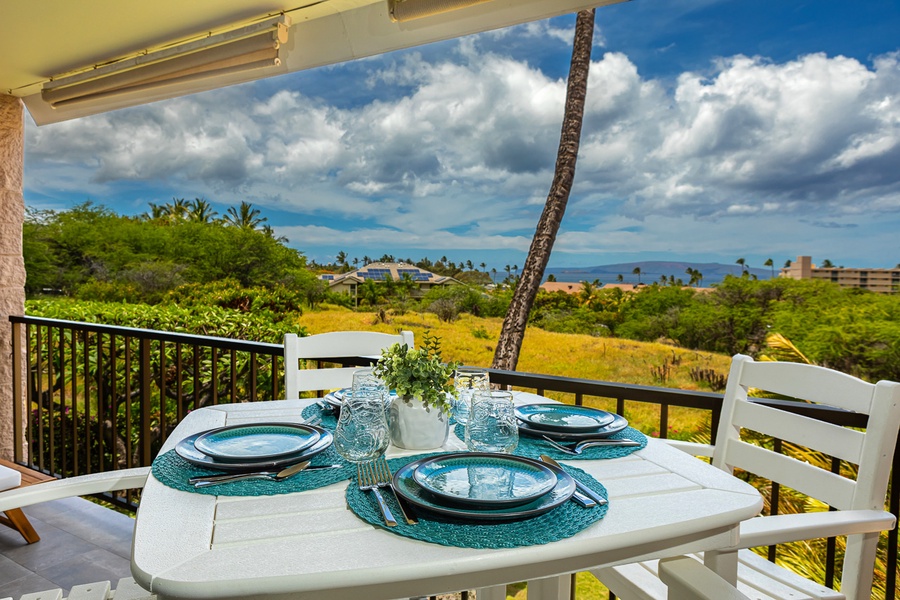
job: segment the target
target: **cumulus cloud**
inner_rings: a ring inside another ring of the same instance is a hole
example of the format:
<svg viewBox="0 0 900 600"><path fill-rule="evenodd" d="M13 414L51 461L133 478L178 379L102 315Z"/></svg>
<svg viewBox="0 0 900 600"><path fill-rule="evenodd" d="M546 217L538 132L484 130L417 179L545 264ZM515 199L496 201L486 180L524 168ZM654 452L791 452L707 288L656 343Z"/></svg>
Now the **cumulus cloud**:
<svg viewBox="0 0 900 600"><path fill-rule="evenodd" d="M341 108L295 88L287 75L281 90L264 95L252 84L40 128L28 127L26 185L45 194L82 188L101 199L123 186L143 184L202 190L206 196L229 204L245 200L298 215L298 223L311 216L333 218L341 226L280 228L288 237L311 243L351 227L355 241L436 248L526 248L551 182L565 95L565 81L547 76L537 67L482 48L477 37L458 42L454 52L436 61L413 51L373 61L363 85L379 91L375 100ZM785 218L815 213L810 228L852 228L854 216L896 213L900 207L900 68L897 54L880 56L869 66L849 58L811 54L780 64L759 57L735 56L719 59L704 73L684 72L672 84L642 77L634 63L621 53L607 52L592 62L576 183L559 246L573 252L597 251L620 244L662 248L695 243L686 232L778 214ZM517 28L517 35L564 35L545 23ZM652 218L658 225L668 218L679 222L678 233L635 226ZM664 235L664 241L648 241L653 234Z"/></svg>

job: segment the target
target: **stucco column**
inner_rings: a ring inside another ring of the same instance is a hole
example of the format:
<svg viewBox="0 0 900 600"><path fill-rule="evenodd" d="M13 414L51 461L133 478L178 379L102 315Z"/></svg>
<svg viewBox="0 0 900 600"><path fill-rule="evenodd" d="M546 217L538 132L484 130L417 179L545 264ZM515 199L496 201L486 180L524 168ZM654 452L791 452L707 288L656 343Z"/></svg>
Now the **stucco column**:
<svg viewBox="0 0 900 600"><path fill-rule="evenodd" d="M12 329L8 319L9 315L24 315L24 288L26 275L22 251L22 230L24 218L23 178L24 156L24 115L22 102L16 97L0 94L0 457L10 459L13 455Z"/></svg>

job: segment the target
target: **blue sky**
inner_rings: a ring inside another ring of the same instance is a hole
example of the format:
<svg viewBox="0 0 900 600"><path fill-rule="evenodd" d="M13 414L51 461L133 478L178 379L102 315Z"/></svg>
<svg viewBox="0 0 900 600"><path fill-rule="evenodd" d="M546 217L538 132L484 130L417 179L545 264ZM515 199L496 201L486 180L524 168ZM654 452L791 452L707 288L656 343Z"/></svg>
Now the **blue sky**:
<svg viewBox="0 0 900 600"><path fill-rule="evenodd" d="M290 244L318 262L330 262L340 250L353 257L440 258L487 263L489 268L522 263L550 185L559 136L574 20L568 16L45 127L26 126L25 201L30 207L63 209L89 199L125 214L140 214L175 197L210 200L220 215L243 200L251 201ZM584 266L642 260L682 260L733 264L739 256L757 268L770 256L778 265L801 254L847 266L893 267L900 258L900 2L880 0L852 3L842 0L637 0L598 9L587 105L575 183L550 267Z"/></svg>

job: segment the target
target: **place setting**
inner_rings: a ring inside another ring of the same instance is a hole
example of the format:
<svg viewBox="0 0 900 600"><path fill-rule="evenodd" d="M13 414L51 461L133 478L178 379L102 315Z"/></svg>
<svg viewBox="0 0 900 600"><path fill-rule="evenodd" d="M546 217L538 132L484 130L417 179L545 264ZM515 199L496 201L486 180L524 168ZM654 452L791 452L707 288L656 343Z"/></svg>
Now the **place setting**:
<svg viewBox="0 0 900 600"><path fill-rule="evenodd" d="M288 493L312 489L347 479L351 476L351 469L332 448L334 437L330 431L314 423L267 422L263 423L249 423L220 427L190 435L177 443L174 449L157 457L152 466L154 476L167 486L185 491L218 495L264 495Z"/></svg>
<svg viewBox="0 0 900 600"><path fill-rule="evenodd" d="M557 459L591 459L614 458L625 456L646 446L647 440L645 435L629 426L627 419L617 414L586 406L557 403L537 403L515 407L516 422L521 441L517 453L535 458L545 453Z"/></svg>
<svg viewBox="0 0 900 600"><path fill-rule="evenodd" d="M366 406L363 399L352 396L350 406L343 407L336 434L336 447L343 457L360 464L356 484L348 486L346 495L349 507L356 515L373 525L403 536L445 545L481 548L512 547L545 543L573 535L605 515L607 508L605 488L582 470L512 454L518 441L511 393L504 391L484 390L472 396L466 428L466 452L435 453L386 460L383 456L387 443L380 431L384 427L377 401ZM343 434L343 427L350 429L351 435Z"/></svg>

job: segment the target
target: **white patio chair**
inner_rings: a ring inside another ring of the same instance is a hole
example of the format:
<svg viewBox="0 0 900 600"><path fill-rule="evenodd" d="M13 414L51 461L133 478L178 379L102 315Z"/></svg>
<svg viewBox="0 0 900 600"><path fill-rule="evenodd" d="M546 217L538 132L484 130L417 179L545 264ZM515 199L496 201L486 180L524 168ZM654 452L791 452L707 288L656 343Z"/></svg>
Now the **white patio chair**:
<svg viewBox="0 0 900 600"><path fill-rule="evenodd" d="M895 517L883 509L893 453L900 424L900 384L883 380L874 384L822 367L796 363L754 362L749 356L735 355L730 371L711 464L731 473L736 467L778 483L839 509L831 511L758 517L741 523L739 543L735 547L706 553L702 561L751 598L806 598L866 600L870 595L879 532L895 527ZM753 547L843 535L848 536L839 593L771 563L748 549ZM591 571L621 599L666 599L666 587L658 577L658 561L649 561ZM747 401L749 387L868 415L865 433ZM740 440L741 428L777 438L858 465L857 481Z"/></svg>
<svg viewBox="0 0 900 600"><path fill-rule="evenodd" d="M0 492L0 512L16 509L44 502L71 497L88 495L120 490L143 488L150 473L150 467L138 467L65 478ZM130 578L119 580L117 590L112 590L109 582L101 582L75 586L70 591L68 600L106 599L114 597L118 600L153 600L156 596L142 589ZM62 590L57 589L22 596L22 600L49 600L63 599Z"/></svg>
<svg viewBox="0 0 900 600"><path fill-rule="evenodd" d="M352 372L360 367L346 368L304 369L300 367L300 360L322 360L347 357L371 357L375 362L380 356L382 350L396 343L407 344L410 348L414 347L414 334L410 331L403 331L396 335L364 331L347 331L320 334L303 337L292 334L285 334L284 339L285 367L285 398L296 399L302 391L315 391L336 389L348 387L352 384Z"/></svg>

